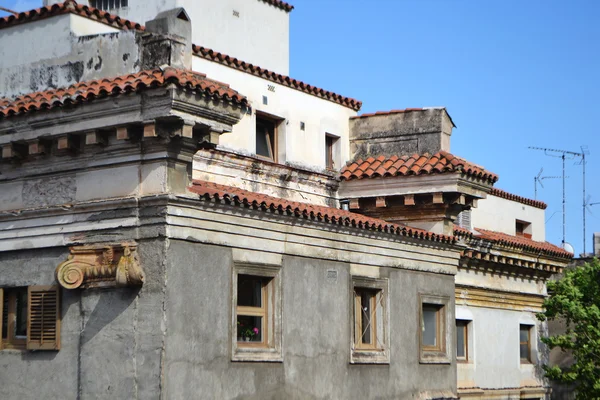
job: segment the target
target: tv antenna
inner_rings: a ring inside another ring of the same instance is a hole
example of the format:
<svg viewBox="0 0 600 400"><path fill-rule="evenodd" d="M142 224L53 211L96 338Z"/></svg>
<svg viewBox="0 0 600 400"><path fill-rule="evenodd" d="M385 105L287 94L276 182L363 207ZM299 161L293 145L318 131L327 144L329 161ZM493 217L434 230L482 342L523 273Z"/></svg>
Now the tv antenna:
<svg viewBox="0 0 600 400"><path fill-rule="evenodd" d="M565 166L565 159L573 159L576 157L582 157L583 173L583 193L584 205L585 203L585 154L587 150L582 146L582 151L581 153L558 149L543 148L530 146L529 149L539 150L544 151L545 155L562 159L562 216L563 221L562 228L563 232L562 243L563 247L567 244L566 239L566 207ZM583 207L584 219L584 254L585 252L585 206ZM554 155L559 154L561 155Z"/></svg>
<svg viewBox="0 0 600 400"><path fill-rule="evenodd" d="M543 189L544 187L542 181L545 179L559 179L562 177L560 176L541 176L543 171L543 168L541 168L538 174L534 179L534 192L535 194L534 199L538 200L537 199L537 187L538 183ZM565 178L569 178L568 176Z"/></svg>

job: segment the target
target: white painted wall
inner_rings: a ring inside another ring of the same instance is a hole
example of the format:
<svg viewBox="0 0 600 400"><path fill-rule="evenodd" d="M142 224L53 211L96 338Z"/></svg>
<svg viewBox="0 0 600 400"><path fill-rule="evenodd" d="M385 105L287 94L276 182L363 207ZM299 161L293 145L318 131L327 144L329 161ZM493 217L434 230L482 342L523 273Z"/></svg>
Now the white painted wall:
<svg viewBox="0 0 600 400"><path fill-rule="evenodd" d="M528 312L456 305L457 315L469 313L473 316L469 328L469 363L457 363L457 375L459 388L473 386L485 389L516 388L527 386L542 386L543 382L538 379L535 372L536 364L541 363L538 352L539 333L542 326L540 322L536 320L534 313ZM521 364L519 349L519 334L520 324L533 325L531 337L532 357L533 364Z"/></svg>
<svg viewBox="0 0 600 400"><path fill-rule="evenodd" d="M525 221L531 223L532 240L545 242L545 210L491 195L485 199L479 201L477 207L472 209L472 225L474 229L479 228L496 231L511 235L516 235L516 220Z"/></svg>
<svg viewBox="0 0 600 400"><path fill-rule="evenodd" d="M256 152L256 110L284 120L278 127L280 149L279 162L297 163L310 167L325 168L325 135L328 133L339 137L337 149L339 161L336 166L339 171L349 158L349 117L358 114L351 109L324 99L298 91L220 64L197 57L193 58L193 70L207 74L209 78L228 83L234 89L247 96L253 110L251 115L245 115L240 123L234 126L232 132L221 135L219 144L236 149L252 153ZM305 131L300 130L300 121L305 122ZM263 96L267 96L269 104L263 105ZM268 90L269 85L276 87L274 92Z"/></svg>
<svg viewBox="0 0 600 400"><path fill-rule="evenodd" d="M111 12L125 18L143 24L152 19L160 12L177 7L184 7L192 22L192 38L194 43L229 55L284 75L289 75L289 13L259 0L130 0L127 8L111 10ZM64 0L51 0L46 3L58 3ZM239 18L233 15L234 10L239 13ZM81 0L80 4L88 4L87 0Z"/></svg>

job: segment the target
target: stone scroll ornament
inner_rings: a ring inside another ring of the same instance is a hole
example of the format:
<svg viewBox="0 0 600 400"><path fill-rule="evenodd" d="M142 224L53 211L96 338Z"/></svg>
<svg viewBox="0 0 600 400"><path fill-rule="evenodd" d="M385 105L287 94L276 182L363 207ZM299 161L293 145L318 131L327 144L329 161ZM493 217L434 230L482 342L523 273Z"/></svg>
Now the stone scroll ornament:
<svg viewBox="0 0 600 400"><path fill-rule="evenodd" d="M70 254L67 260L59 265L56 269L56 278L60 285L66 289L141 286L144 282L144 274L140 264L137 249L137 244L133 243L118 244L75 246L70 248Z"/></svg>

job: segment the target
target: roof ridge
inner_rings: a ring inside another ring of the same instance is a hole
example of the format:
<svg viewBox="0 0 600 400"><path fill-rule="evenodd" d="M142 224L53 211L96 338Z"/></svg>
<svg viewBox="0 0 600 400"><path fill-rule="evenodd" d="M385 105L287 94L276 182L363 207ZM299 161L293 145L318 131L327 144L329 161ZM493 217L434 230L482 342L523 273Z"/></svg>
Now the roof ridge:
<svg viewBox="0 0 600 400"><path fill-rule="evenodd" d="M204 74L189 70L168 67L164 69L156 68L122 75L114 77L97 79L75 83L69 86L26 94L18 96L11 100L5 101L0 101L0 119L43 109L49 109L75 103L79 103L92 100L96 98L125 93L141 91L151 87L163 86L169 83L174 83L181 87L186 87L204 92L208 95L224 100L243 105L247 104L247 98L229 87L208 78Z"/></svg>
<svg viewBox="0 0 600 400"><path fill-rule="evenodd" d="M495 196L522 203L523 204L532 206L538 208L543 209L547 209L547 204L544 202L536 199L532 199L508 192L498 188L492 188L490 194Z"/></svg>
<svg viewBox="0 0 600 400"><path fill-rule="evenodd" d="M224 200L254 207L265 210L269 209L296 216L341 225L382 232L419 239L449 244L457 242L455 237L431 232L366 216L337 208L306 203L279 198L234 187L201 180L194 180L189 189L207 199Z"/></svg>

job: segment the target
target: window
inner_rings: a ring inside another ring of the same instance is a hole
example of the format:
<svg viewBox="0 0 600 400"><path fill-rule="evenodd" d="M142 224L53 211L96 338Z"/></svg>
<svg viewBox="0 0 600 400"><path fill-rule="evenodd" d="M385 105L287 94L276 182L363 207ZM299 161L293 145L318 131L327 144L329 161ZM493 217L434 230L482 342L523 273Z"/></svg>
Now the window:
<svg viewBox="0 0 600 400"><path fill-rule="evenodd" d="M107 11L122 8L128 7L128 0L90 0L90 6L102 10Z"/></svg>
<svg viewBox="0 0 600 400"><path fill-rule="evenodd" d="M531 239L532 235L531 230L531 223L523 221L517 220L516 221L515 226L516 236L520 236L525 237Z"/></svg>
<svg viewBox="0 0 600 400"><path fill-rule="evenodd" d="M325 153L326 161L325 159L326 168L333 171L336 167L335 162L336 157L335 156L335 146L338 139L337 137L327 134L325 137Z"/></svg>
<svg viewBox="0 0 600 400"><path fill-rule="evenodd" d="M456 320L456 338L457 342L456 347L456 356L458 362L465 362L469 360L468 349L468 328L469 320Z"/></svg>
<svg viewBox="0 0 600 400"><path fill-rule="evenodd" d="M236 265L234 269L233 281L234 285L234 302L232 335L233 339L233 361L281 361L281 306L279 274L279 267L267 266L256 266Z"/></svg>
<svg viewBox="0 0 600 400"><path fill-rule="evenodd" d="M60 326L59 293L57 287L39 286L11 288L0 289L0 305L2 317L0 323L2 335L0 349L58 350L60 346Z"/></svg>
<svg viewBox="0 0 600 400"><path fill-rule="evenodd" d="M520 324L520 357L521 363L527 363L531 362L531 332L532 326Z"/></svg>
<svg viewBox="0 0 600 400"><path fill-rule="evenodd" d="M277 149L276 126L276 122L262 116L258 115L256 117L256 154L261 158L277 162Z"/></svg>
<svg viewBox="0 0 600 400"><path fill-rule="evenodd" d="M389 363L389 345L387 293L388 284L386 279L377 279L358 277L353 277L353 288L352 299L354 311L352 324L352 332L353 342L351 356L351 363Z"/></svg>
<svg viewBox="0 0 600 400"><path fill-rule="evenodd" d="M448 316L447 310L449 298L444 296L424 295L420 295L421 303L419 319L420 327L420 361L423 363L450 363L450 358L447 351L448 333L447 324L446 320Z"/></svg>

